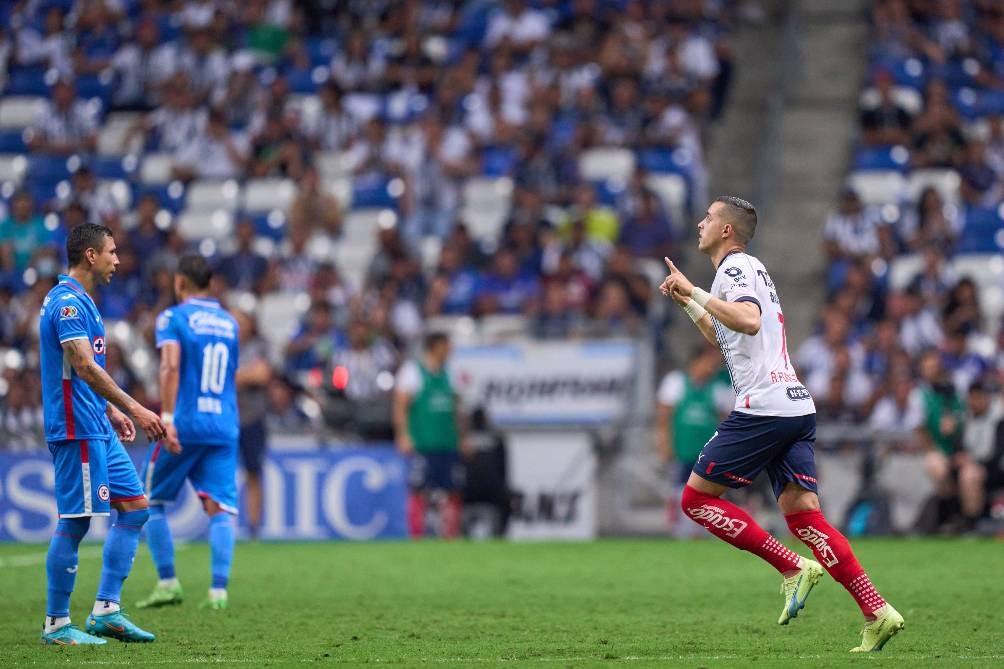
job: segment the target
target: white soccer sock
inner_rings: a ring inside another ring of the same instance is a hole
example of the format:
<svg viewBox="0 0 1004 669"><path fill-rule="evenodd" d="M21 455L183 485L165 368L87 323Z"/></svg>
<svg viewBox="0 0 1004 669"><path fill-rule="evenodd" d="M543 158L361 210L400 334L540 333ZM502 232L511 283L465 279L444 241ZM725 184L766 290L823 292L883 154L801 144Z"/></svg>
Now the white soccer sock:
<svg viewBox="0 0 1004 669"><path fill-rule="evenodd" d="M209 597L210 601L216 601L228 598L227 597L227 590L224 588L210 588L209 593Z"/></svg>
<svg viewBox="0 0 1004 669"><path fill-rule="evenodd" d="M165 588L175 588L180 586L180 582L178 578L174 577L166 579L158 579L158 587Z"/></svg>
<svg viewBox="0 0 1004 669"><path fill-rule="evenodd" d="M118 603L107 600L96 600L91 613L96 616L108 615L113 613L117 613L120 609L120 605Z"/></svg>
<svg viewBox="0 0 1004 669"><path fill-rule="evenodd" d="M44 632L47 634L51 633L71 623L71 620L69 616L59 617L52 617L46 616L44 623Z"/></svg>

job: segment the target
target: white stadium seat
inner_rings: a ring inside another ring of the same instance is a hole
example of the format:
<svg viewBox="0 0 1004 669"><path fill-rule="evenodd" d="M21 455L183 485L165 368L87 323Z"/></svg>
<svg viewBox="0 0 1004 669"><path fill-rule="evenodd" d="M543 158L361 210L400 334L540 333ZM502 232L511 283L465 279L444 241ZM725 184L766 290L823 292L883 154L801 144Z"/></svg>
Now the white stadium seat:
<svg viewBox="0 0 1004 669"><path fill-rule="evenodd" d="M626 183L634 172L635 166L635 155L631 150L617 147L597 147L583 152L580 158L579 167L580 177L586 180L597 181L612 179L619 180Z"/></svg>
<svg viewBox="0 0 1004 669"><path fill-rule="evenodd" d="M0 155L0 184L8 182L12 183L16 186L20 185L27 167L27 160L23 155L8 154Z"/></svg>
<svg viewBox="0 0 1004 669"><path fill-rule="evenodd" d="M315 160L315 165L320 176L326 180L335 179L350 176L352 171L351 162L347 153L339 151L325 151L316 155Z"/></svg>
<svg viewBox="0 0 1004 669"><path fill-rule="evenodd" d="M377 244L377 232L379 228L396 225L398 221L396 213L389 209L373 208L366 208L352 211L346 214L343 222L342 235L339 244L351 247L366 249L374 248Z"/></svg>
<svg viewBox="0 0 1004 669"><path fill-rule="evenodd" d="M274 292L263 295L257 304L257 322L260 334L270 346L273 359L281 355L282 349L293 336L298 329L303 316L309 308L310 299L306 294L294 295L282 292Z"/></svg>
<svg viewBox="0 0 1004 669"><path fill-rule="evenodd" d="M109 114L99 132L97 144L97 153L101 155L119 155L141 153L144 145L143 133L137 133L127 147L125 143L125 139L128 132L143 117L143 113L129 112L114 112Z"/></svg>
<svg viewBox="0 0 1004 669"><path fill-rule="evenodd" d="M239 183L235 180L198 180L190 183L186 193L186 209L190 211L214 211L219 210L234 211L239 207L241 191Z"/></svg>
<svg viewBox="0 0 1004 669"><path fill-rule="evenodd" d="M865 205L897 204L905 193L906 181L900 173L894 170L862 170L851 173L847 180L848 185L855 190Z"/></svg>
<svg viewBox="0 0 1004 669"><path fill-rule="evenodd" d="M194 211L186 210L179 215L176 220L177 227L181 235L188 240L212 239L218 242L228 239L232 234L234 223L232 213L224 210L210 211Z"/></svg>
<svg viewBox="0 0 1004 669"><path fill-rule="evenodd" d="M960 196L959 192L961 181L959 174L954 169L931 169L920 169L912 171L909 177L907 190L909 199L914 202L918 201L922 191L929 187L934 187L946 203L957 203Z"/></svg>
<svg viewBox="0 0 1004 669"><path fill-rule="evenodd" d="M276 209L287 210L292 203L297 191L295 183L288 179L267 178L249 180L245 186L243 207L245 211L254 212L270 211Z"/></svg>
<svg viewBox="0 0 1004 669"><path fill-rule="evenodd" d="M916 115L923 109L923 100L920 92L910 87L904 86L894 87L892 96L895 103L902 107L906 112L912 116ZM863 108L872 109L876 108L880 102L880 95L877 89L873 88L869 88L862 92L859 100L860 104Z"/></svg>
<svg viewBox="0 0 1004 669"><path fill-rule="evenodd" d="M474 207L484 206L490 208L508 208L511 204L513 189L513 180L507 177L471 177L465 181L463 188L463 205Z"/></svg>
<svg viewBox="0 0 1004 669"><path fill-rule="evenodd" d="M132 203L132 192L128 181L119 179L119 180L109 179L111 180L99 180L97 187L99 192L106 192L110 193L120 211L125 211L129 209Z"/></svg>
<svg viewBox="0 0 1004 669"><path fill-rule="evenodd" d="M890 287L895 290L900 290L904 289L923 267L923 258L917 254L898 256L893 258L890 265L889 274Z"/></svg>
<svg viewBox="0 0 1004 669"><path fill-rule="evenodd" d="M470 233L474 238L486 241L498 241L508 217L508 210L465 207L460 210L459 218L467 227Z"/></svg>
<svg viewBox="0 0 1004 669"><path fill-rule="evenodd" d="M174 163L172 154L168 153L153 153L145 156L140 167L140 171L139 178L142 183L149 184L166 184L172 180L172 170Z"/></svg>
<svg viewBox="0 0 1004 669"><path fill-rule="evenodd" d="M39 114L46 106L46 98L34 96L11 96L0 98L0 128L10 129L15 128L24 128L32 125Z"/></svg>
<svg viewBox="0 0 1004 669"><path fill-rule="evenodd" d="M661 174L653 173L646 176L645 184L654 191L668 210L674 223L678 224L685 223L682 219L686 210L687 186L686 180L679 174Z"/></svg>
<svg viewBox="0 0 1004 669"><path fill-rule="evenodd" d="M327 193L333 196L337 201L342 211L348 210L351 206L353 198L353 186L350 178L335 178L331 179L325 179L323 189Z"/></svg>

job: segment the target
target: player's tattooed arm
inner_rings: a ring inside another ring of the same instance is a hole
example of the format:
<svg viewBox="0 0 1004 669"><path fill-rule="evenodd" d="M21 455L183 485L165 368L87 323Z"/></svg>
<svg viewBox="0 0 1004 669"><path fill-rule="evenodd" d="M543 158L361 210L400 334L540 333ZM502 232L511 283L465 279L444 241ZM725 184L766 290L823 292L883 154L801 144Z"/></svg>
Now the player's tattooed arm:
<svg viewBox="0 0 1004 669"><path fill-rule="evenodd" d="M119 387L108 373L94 360L90 342L86 338L68 340L62 343L64 354L75 372L82 379L97 393L133 417L145 432L152 442L164 437L164 427L158 416L146 409L138 402Z"/></svg>

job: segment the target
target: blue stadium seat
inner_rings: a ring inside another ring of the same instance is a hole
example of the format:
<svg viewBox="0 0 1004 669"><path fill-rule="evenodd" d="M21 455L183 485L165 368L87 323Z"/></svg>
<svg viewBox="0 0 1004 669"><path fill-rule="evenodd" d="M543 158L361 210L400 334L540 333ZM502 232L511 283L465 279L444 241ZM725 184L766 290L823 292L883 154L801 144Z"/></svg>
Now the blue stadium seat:
<svg viewBox="0 0 1004 669"><path fill-rule="evenodd" d="M30 193L35 204L36 208L43 208L57 198L57 188L61 181L48 181L41 180L26 182L22 187Z"/></svg>
<svg viewBox="0 0 1004 669"><path fill-rule="evenodd" d="M517 161L517 157L515 152L512 148L504 147L487 147L482 154L482 164L481 173L486 176L510 176L514 172Z"/></svg>
<svg viewBox="0 0 1004 669"><path fill-rule="evenodd" d="M317 92L319 85L318 81L315 77L315 71L319 68L306 69L308 70L298 69L290 70L285 76L291 92L301 94L313 94ZM320 71L317 76L321 76Z"/></svg>
<svg viewBox="0 0 1004 669"><path fill-rule="evenodd" d="M39 67L22 67L14 70L10 75L7 85L2 92L6 95L31 96L49 97L49 87L46 81L45 68Z"/></svg>
<svg viewBox="0 0 1004 669"><path fill-rule="evenodd" d="M24 141L22 130L14 129L16 130L8 130L0 131L0 153L21 153L27 151L27 146Z"/></svg>
<svg viewBox="0 0 1004 669"><path fill-rule="evenodd" d="M114 80L103 81L99 75L83 75L77 77L75 81L77 93L80 98L85 99L97 98L101 100L103 105L107 106L113 92L114 86Z"/></svg>
<svg viewBox="0 0 1004 669"><path fill-rule="evenodd" d="M86 162L96 177L100 179L130 179L135 171L135 160L133 160L132 169L127 168L127 160L120 156L94 156Z"/></svg>
<svg viewBox="0 0 1004 669"><path fill-rule="evenodd" d="M1000 208L986 207L967 207L964 212L965 222L960 238L955 249L957 253L995 253L1000 251L1001 247L998 243L998 236L1004 237L1004 219Z"/></svg>
<svg viewBox="0 0 1004 669"><path fill-rule="evenodd" d="M391 180L381 179L357 179L353 184L352 209L369 208L386 208L397 209L397 200L390 192Z"/></svg>
<svg viewBox="0 0 1004 669"><path fill-rule="evenodd" d="M185 192L183 187L179 187L174 184L159 184L155 185L143 184L134 185L133 202L137 202L142 197L146 195L153 195L158 201L162 209L166 209L174 214L180 213L184 207L185 199Z"/></svg>
<svg viewBox="0 0 1004 669"><path fill-rule="evenodd" d="M52 183L67 179L71 176L71 171L68 165L68 159L64 156L34 155L29 158L27 177L34 182L41 182Z"/></svg>
<svg viewBox="0 0 1004 669"><path fill-rule="evenodd" d="M286 216L281 212L274 216L272 212L249 214L245 217L250 219L254 225L257 236L267 238L277 242L281 241L285 237L287 220Z"/></svg>
<svg viewBox="0 0 1004 669"><path fill-rule="evenodd" d="M852 162L852 170L895 170L906 171L909 167L909 153L905 147L898 146L894 147L861 147L856 150Z"/></svg>
<svg viewBox="0 0 1004 669"><path fill-rule="evenodd" d="M623 193L625 188L625 184L612 180L597 181L594 184L597 200L601 204L611 207L616 206L618 199Z"/></svg>
<svg viewBox="0 0 1004 669"><path fill-rule="evenodd" d="M337 43L332 39L326 39L313 37L307 39L306 46L312 65L317 66L329 64L337 50Z"/></svg>
<svg viewBox="0 0 1004 669"><path fill-rule="evenodd" d="M638 167L644 171L658 173L673 173L690 176L690 168L688 164L681 161L677 150L666 148L656 148L654 149L645 149L638 151L637 158Z"/></svg>

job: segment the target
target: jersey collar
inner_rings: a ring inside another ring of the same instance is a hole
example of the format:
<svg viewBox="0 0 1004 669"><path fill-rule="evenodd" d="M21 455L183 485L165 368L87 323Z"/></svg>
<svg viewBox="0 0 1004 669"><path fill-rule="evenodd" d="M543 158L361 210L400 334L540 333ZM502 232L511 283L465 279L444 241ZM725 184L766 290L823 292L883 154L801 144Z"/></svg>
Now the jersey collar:
<svg viewBox="0 0 1004 669"><path fill-rule="evenodd" d="M722 265L729 256L739 253L744 253L743 249L738 248L734 248L727 253L722 259L719 263L716 269L721 267Z"/></svg>
<svg viewBox="0 0 1004 669"><path fill-rule="evenodd" d="M58 283L67 286L73 290L85 296L93 301L82 285L75 279L69 275L60 274L58 277Z"/></svg>
<svg viewBox="0 0 1004 669"><path fill-rule="evenodd" d="M185 303L214 308L219 308L219 303L216 299L212 298L207 298L193 297L186 300L185 299Z"/></svg>

